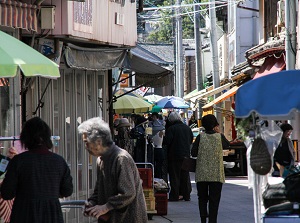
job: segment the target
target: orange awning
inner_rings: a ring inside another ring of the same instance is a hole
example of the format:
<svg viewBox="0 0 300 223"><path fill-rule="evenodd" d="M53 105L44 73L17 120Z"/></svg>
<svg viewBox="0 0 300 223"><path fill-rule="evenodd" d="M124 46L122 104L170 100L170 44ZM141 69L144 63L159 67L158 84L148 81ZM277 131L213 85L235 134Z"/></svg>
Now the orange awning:
<svg viewBox="0 0 300 223"><path fill-rule="evenodd" d="M215 104L217 104L221 102L234 95L238 89L239 87L237 86L235 86L233 87L220 96L216 98L212 101L201 108L205 111L206 110L212 109L210 108Z"/></svg>
<svg viewBox="0 0 300 223"><path fill-rule="evenodd" d="M268 75L274 73L281 71L285 68L285 61L284 54L283 54L278 58L274 57L274 56L266 58L263 64L255 75L253 79Z"/></svg>

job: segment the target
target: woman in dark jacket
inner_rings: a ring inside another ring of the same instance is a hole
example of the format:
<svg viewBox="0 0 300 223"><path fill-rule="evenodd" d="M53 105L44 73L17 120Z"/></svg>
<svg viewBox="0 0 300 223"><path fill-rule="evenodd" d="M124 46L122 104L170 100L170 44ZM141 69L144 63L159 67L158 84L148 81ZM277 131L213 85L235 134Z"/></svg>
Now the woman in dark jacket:
<svg viewBox="0 0 300 223"><path fill-rule="evenodd" d="M132 135L134 135L135 142L134 151L134 161L137 162L145 162L146 141L145 134L145 129L144 125L147 121L147 119L143 116L138 116L136 121L135 126L131 131L132 131Z"/></svg>
<svg viewBox="0 0 300 223"><path fill-rule="evenodd" d="M73 189L72 178L70 174L70 170L64 158L50 151L53 146L51 139L51 131L48 125L41 119L36 117L27 121L24 126L21 133L20 138L22 144L28 151L15 156L10 162L4 179L0 189L2 198L8 200L15 198L11 216L10 223L63 223L63 217L59 198L71 196Z"/></svg>
<svg viewBox="0 0 300 223"><path fill-rule="evenodd" d="M170 124L166 130L164 140L163 138L163 143L167 148L168 171L169 175L170 186L169 201L177 201L181 199L188 201L190 200L191 186L189 172L185 170L181 169L184 157L190 157L190 149L192 142L193 138L193 134L190 128L185 124L181 120L180 115L176 112L172 112L168 117Z"/></svg>

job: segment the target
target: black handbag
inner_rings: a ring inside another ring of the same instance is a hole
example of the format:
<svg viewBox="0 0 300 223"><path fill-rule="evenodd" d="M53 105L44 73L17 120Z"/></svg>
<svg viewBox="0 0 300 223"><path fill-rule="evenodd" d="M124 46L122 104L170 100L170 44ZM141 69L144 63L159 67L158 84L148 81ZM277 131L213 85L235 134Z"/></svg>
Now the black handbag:
<svg viewBox="0 0 300 223"><path fill-rule="evenodd" d="M271 157L269 152L265 141L261 138L256 138L253 143L252 148L250 154L250 165L254 172L257 174L261 175L265 175L269 173L272 167L272 162Z"/></svg>
<svg viewBox="0 0 300 223"><path fill-rule="evenodd" d="M181 168L182 169L189 172L195 172L196 168L196 163L197 159L196 158L188 157L184 157Z"/></svg>
<svg viewBox="0 0 300 223"><path fill-rule="evenodd" d="M283 183L280 183L276 184L271 184L273 185L267 184L265 189L263 193L262 192L263 204L266 209L274 205L280 204L286 202L288 202L286 195L285 185Z"/></svg>

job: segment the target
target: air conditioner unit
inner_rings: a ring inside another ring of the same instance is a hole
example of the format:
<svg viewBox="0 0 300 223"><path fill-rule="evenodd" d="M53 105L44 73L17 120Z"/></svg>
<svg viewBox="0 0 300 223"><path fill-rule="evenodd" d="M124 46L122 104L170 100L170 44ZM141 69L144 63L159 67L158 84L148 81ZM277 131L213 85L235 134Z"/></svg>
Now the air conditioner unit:
<svg viewBox="0 0 300 223"><path fill-rule="evenodd" d="M115 16L115 24L120 25L122 25L123 27L124 23L124 14L118 13L116 11Z"/></svg>
<svg viewBox="0 0 300 223"><path fill-rule="evenodd" d="M55 6L41 6L41 29L54 29L55 25Z"/></svg>
<svg viewBox="0 0 300 223"><path fill-rule="evenodd" d="M285 25L285 1L283 0L281 0L277 2L277 27L281 27Z"/></svg>

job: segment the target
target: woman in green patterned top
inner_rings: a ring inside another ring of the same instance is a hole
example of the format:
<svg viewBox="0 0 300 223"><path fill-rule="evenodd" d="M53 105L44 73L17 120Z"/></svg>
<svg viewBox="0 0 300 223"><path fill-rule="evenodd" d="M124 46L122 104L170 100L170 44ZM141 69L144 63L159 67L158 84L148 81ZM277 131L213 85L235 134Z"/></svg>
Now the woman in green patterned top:
<svg viewBox="0 0 300 223"><path fill-rule="evenodd" d="M202 118L202 125L205 129L205 132L199 134L196 139L193 145L191 153L193 157L197 157L197 162L196 166L195 179L197 185L198 197L198 201L201 223L206 223L206 219L208 218L210 223L217 223L217 217L223 183L225 183L225 177L223 161L223 152L222 150L228 148L230 144L229 142L222 133L219 133L219 123L214 115L209 114ZM208 204L208 210L206 209Z"/></svg>

